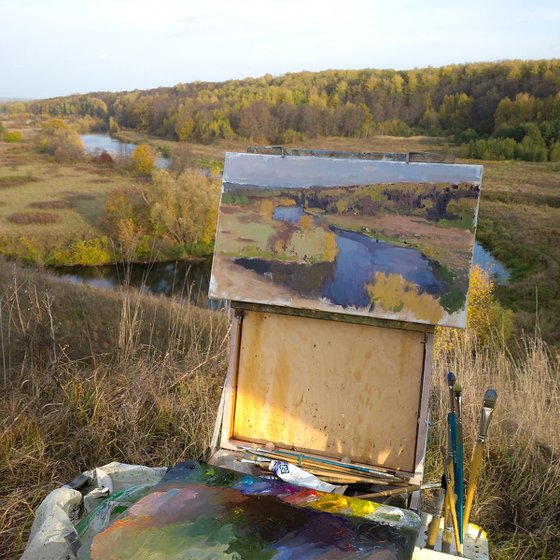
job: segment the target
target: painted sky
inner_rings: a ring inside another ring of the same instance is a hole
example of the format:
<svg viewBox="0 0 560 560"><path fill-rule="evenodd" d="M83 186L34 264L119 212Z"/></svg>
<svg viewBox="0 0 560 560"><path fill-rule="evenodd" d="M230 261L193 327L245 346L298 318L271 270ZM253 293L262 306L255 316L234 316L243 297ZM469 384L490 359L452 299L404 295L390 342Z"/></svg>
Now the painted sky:
<svg viewBox="0 0 560 560"><path fill-rule="evenodd" d="M473 0L459 3L440 0L282 0L197 0L0 0L0 97L39 98L104 90L114 91L149 88L199 80L215 81L305 70L376 68L404 69L458 63L516 58L525 59L560 57L560 3L556 0L541 0L529 3L522 0Z"/></svg>
<svg viewBox="0 0 560 560"><path fill-rule="evenodd" d="M237 153L228 153L223 176L224 183L275 188L297 188L315 186L329 187L384 183L410 182L417 183L452 183L471 182L479 184L482 178L482 165L460 164L409 163L386 161L367 161L356 159L343 159L300 156L294 157L280 157L272 155Z"/></svg>

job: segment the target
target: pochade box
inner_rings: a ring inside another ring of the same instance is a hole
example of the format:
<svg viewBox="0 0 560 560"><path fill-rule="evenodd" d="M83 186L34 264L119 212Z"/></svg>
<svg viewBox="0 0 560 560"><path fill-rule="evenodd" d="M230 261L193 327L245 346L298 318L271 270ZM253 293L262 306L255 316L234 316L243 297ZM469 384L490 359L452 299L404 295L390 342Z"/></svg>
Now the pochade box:
<svg viewBox="0 0 560 560"><path fill-rule="evenodd" d="M358 154L270 148L227 154L209 296L231 302L232 324L229 368L213 443L214 453L209 463L256 475L263 474L273 461L290 463L337 487L335 492L347 496L345 512L351 514L360 496L420 513L420 488L423 481L434 329L437 325L465 328L469 280L483 167L437 162L430 156L403 154ZM410 557L412 549L407 545L393 557ZM398 522L394 539L399 539Z"/></svg>

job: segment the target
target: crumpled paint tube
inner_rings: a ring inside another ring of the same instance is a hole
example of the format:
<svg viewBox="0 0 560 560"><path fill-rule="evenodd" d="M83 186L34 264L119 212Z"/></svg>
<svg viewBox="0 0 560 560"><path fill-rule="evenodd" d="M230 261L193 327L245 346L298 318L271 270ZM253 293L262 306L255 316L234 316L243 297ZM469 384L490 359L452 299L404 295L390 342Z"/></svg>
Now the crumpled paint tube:
<svg viewBox="0 0 560 560"><path fill-rule="evenodd" d="M326 492L333 492L339 488L338 486L321 481L319 478L296 466L289 463L273 460L269 464L268 468L277 476L284 481L295 485Z"/></svg>

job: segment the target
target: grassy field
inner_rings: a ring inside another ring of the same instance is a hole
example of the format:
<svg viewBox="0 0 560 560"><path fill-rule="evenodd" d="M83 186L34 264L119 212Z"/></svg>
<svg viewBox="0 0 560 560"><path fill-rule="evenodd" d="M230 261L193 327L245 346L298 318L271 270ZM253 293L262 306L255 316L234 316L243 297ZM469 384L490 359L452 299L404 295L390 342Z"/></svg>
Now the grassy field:
<svg viewBox="0 0 560 560"><path fill-rule="evenodd" d="M560 242L560 165L551 163L512 162L484 162L485 167L477 237L492 253L512 270L512 277L509 286L501 288L498 294L502 302L516 311L518 329L532 330L537 317L543 334L548 342L558 347L560 343Z"/></svg>
<svg viewBox="0 0 560 560"><path fill-rule="evenodd" d="M48 161L45 157L35 152L31 140L21 144L8 144L0 142L0 252L12 256L40 264L52 262L55 253L70 243L82 240L100 238L103 234L99 227L99 222L108 193L113 189L129 185L133 179L110 170L90 163L67 165Z"/></svg>

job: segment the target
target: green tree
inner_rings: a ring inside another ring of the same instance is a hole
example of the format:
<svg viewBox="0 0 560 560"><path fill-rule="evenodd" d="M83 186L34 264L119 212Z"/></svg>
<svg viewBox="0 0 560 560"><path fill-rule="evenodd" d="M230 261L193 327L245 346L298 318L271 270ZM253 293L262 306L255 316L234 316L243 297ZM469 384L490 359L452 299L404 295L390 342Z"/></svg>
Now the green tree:
<svg viewBox="0 0 560 560"><path fill-rule="evenodd" d="M560 160L560 141L556 141L552 146L550 150L549 158L551 162L559 162Z"/></svg>
<svg viewBox="0 0 560 560"><path fill-rule="evenodd" d="M537 125L533 124L529 124L527 127L527 131L521 143L517 149L517 156L522 159L529 161L544 161L547 159L548 153L544 140Z"/></svg>

